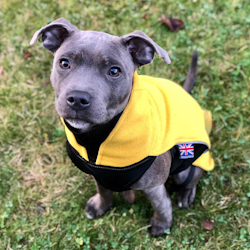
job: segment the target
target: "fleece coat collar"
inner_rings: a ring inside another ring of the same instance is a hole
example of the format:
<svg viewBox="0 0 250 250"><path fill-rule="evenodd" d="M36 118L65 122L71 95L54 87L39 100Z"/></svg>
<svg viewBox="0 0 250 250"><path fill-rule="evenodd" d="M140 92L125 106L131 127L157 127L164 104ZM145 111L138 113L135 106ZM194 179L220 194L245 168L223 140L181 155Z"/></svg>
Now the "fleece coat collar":
<svg viewBox="0 0 250 250"><path fill-rule="evenodd" d="M136 163L149 156L157 156L164 153L177 144L190 142L199 143L206 145L210 148L210 141L205 128L205 116L211 123L211 113L203 111L195 100L181 87L175 83L165 79L155 78L147 76L139 76L136 71L133 78L133 86L129 102L116 125L107 138L100 146L97 158L95 164L97 165L117 167L125 167ZM205 152L192 164L208 171L212 170L215 166L209 152ZM85 160L89 161L86 149L82 146L78 144L73 133L65 126L66 135L68 140L71 145Z"/></svg>

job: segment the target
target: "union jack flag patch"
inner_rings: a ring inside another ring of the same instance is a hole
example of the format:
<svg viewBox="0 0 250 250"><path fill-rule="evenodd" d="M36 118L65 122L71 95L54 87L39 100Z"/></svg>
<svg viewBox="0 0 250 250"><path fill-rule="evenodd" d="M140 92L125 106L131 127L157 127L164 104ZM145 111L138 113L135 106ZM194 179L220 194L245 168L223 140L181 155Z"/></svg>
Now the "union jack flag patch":
<svg viewBox="0 0 250 250"><path fill-rule="evenodd" d="M193 144L189 143L185 143L181 144L178 144L179 149L180 153L180 159L183 159L194 158L194 148Z"/></svg>

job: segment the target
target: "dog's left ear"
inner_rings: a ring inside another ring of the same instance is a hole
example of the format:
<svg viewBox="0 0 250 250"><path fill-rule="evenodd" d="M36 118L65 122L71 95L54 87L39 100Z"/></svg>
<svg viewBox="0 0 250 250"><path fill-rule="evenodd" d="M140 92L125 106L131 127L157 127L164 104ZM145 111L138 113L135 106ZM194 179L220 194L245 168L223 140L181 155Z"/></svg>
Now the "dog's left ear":
<svg viewBox="0 0 250 250"><path fill-rule="evenodd" d="M161 57L170 65L171 61L167 52L153 41L153 40L141 31L137 30L122 37L127 45L129 52L133 58L134 62L138 67L152 62L155 53L159 55Z"/></svg>

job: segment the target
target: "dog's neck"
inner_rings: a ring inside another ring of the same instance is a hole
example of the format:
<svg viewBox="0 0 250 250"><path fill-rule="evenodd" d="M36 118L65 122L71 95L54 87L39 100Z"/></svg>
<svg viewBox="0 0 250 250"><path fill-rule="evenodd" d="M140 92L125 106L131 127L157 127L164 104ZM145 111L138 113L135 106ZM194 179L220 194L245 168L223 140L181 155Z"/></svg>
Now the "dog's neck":
<svg viewBox="0 0 250 250"><path fill-rule="evenodd" d="M86 148L88 155L89 161L91 162L95 162L97 157L100 145L104 142L113 129L117 123L122 113L117 114L113 119L108 122L104 124L98 125L88 132L81 132L81 130L77 129L76 129L71 126L66 122L65 123L68 128L74 135L76 139L79 144Z"/></svg>

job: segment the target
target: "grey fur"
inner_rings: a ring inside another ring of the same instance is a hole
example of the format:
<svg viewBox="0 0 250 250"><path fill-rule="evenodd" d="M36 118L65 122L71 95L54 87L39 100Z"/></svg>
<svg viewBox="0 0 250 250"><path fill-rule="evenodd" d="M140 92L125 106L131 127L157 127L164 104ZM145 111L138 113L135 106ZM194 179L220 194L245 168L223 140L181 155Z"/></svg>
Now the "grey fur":
<svg viewBox="0 0 250 250"><path fill-rule="evenodd" d="M113 192L104 188L96 181L95 181L97 189L97 194L91 197L88 201L85 208L85 212L88 219L94 219L94 218L102 216L112 205L113 201Z"/></svg>
<svg viewBox="0 0 250 250"><path fill-rule="evenodd" d="M153 188L143 190L145 194L151 203L155 211L153 216L150 220L151 232L152 236L158 237L159 236L163 234L165 230L170 228L172 224L172 209L171 200L166 191L164 184L159 185L161 186L156 186Z"/></svg>
<svg viewBox="0 0 250 250"><path fill-rule="evenodd" d="M177 203L180 209L181 208L188 208L194 201L196 193L196 188L199 180L203 174L204 171L201 168L197 167L195 168L195 172L191 182L184 188L181 187L178 192L177 195ZM174 174L174 179L177 185L181 185L187 178L191 167L189 167L189 168L175 175Z"/></svg>
<svg viewBox="0 0 250 250"><path fill-rule="evenodd" d="M43 45L54 54L54 59L51 80L55 93L55 106L58 114L74 127L80 129L84 132L90 131L94 126L108 122L115 116L126 108L132 88L134 71L140 66L152 62L155 52L168 63L170 62L167 52L159 46L150 38L141 31L136 31L121 37L113 36L102 32L88 31L80 31L65 19L61 18L42 28L35 33L30 43L31 45L35 43L39 36L43 36ZM147 197L153 205L155 212L150 222L151 226L151 234L156 237L163 234L165 229L170 228L172 223L172 212L171 201L165 189L164 184L168 178L171 162L171 156L169 151L159 156L158 156L152 165L137 183L134 184L130 187L135 190L143 190ZM111 191L104 188L97 182L97 194L89 199L85 209L87 217L91 219L95 218L104 214L112 204L113 195ZM197 183L200 177L200 172L197 170L194 178L188 187L183 190L178 196L179 207L187 207L193 202ZM75 93L88 93L90 105L77 111L69 106L67 100ZM117 67L121 69L119 77L119 84L115 84L116 80L108 75L108 70L112 67ZM188 170L175 176L176 183L183 182L188 174ZM133 202L135 194L131 191L123 194L127 200ZM66 69L61 69L60 62L66 59L70 62L70 68Z"/></svg>
<svg viewBox="0 0 250 250"><path fill-rule="evenodd" d="M197 69L198 57L198 53L196 49L193 53L191 62L187 76L183 85L183 88L189 93L191 93L191 89L192 90L196 79Z"/></svg>

